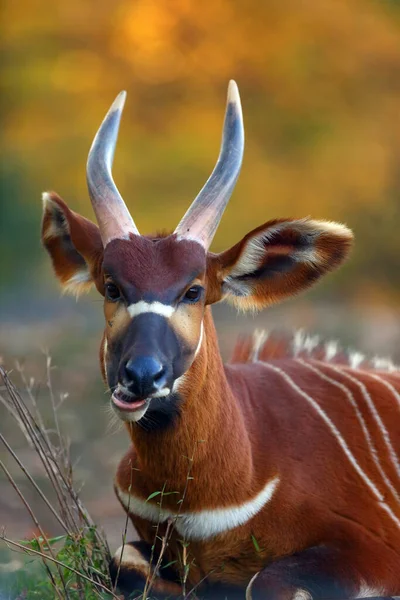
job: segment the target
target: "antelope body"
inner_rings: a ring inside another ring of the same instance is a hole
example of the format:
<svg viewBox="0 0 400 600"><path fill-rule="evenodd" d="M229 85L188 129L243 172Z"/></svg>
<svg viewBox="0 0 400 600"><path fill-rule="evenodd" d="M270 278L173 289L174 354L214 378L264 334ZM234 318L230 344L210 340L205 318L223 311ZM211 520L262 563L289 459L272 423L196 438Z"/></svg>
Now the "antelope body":
<svg viewBox="0 0 400 600"><path fill-rule="evenodd" d="M305 219L281 219L268 222L246 235L239 243L219 255L207 251L240 171L244 141L240 102L236 84L230 83L221 153L212 175L172 235L141 237L113 181L111 168L125 93L116 99L95 137L88 159L88 187L99 227L74 212L53 192L44 194L43 241L63 288L76 293L94 284L103 297L106 326L101 345L100 360L103 378L112 391L111 406L127 427L132 444L118 466L114 491L141 538L118 549L109 568L121 589L129 592L151 588L150 597L183 597L192 591L201 597L291 600L400 594L400 373L389 363L368 363L358 354L348 362L332 343L324 346L309 338L273 341L260 331L237 345L232 362L223 365L209 305L226 298L242 309L260 309L305 289L345 259L352 244L352 233L343 224Z"/></svg>

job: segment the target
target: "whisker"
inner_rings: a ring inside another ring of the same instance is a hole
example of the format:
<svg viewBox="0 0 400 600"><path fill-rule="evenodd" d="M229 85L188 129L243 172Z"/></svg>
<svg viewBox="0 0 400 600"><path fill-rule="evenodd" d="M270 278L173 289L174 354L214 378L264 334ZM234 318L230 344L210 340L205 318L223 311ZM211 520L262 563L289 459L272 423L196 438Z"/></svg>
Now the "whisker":
<svg viewBox="0 0 400 600"><path fill-rule="evenodd" d="M105 394L111 393L117 389L118 385L117 385L110 387L105 390L104 393Z"/></svg>
<svg viewBox="0 0 400 600"><path fill-rule="evenodd" d="M105 412L109 419L106 426L106 435L113 435L122 429L123 423L118 417L112 408L111 403L102 407L103 411Z"/></svg>

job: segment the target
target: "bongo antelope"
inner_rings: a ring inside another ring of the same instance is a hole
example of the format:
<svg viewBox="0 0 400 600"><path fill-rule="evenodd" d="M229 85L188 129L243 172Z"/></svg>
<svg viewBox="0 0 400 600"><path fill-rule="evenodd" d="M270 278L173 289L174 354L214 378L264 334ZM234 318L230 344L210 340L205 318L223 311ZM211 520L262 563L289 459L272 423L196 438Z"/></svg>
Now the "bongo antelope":
<svg viewBox="0 0 400 600"><path fill-rule="evenodd" d="M88 188L98 226L71 210L55 192L45 193L42 238L63 289L77 294L94 284L104 299L105 329L100 348L100 362L103 378L110 390L112 409L125 424L132 444L118 466L114 491L141 538L118 549L110 567L122 590L143 590L146 578L153 577L152 594L158 597L179 597L193 589L203 597L290 600L400 594L400 374L390 362L369 363L356 354L348 362L335 346L297 335L291 343L267 338L261 331L239 343L229 364L222 364L210 306L224 299L243 310L256 311L304 290L345 261L352 244L352 232L343 224L309 219L275 219L257 227L231 248L217 255L208 250L239 174L244 146L242 115L237 85L230 82L221 151L214 171L172 234L141 236L112 178L111 170L125 94L118 95L95 137L87 163ZM156 567L163 537L167 542L161 563Z"/></svg>

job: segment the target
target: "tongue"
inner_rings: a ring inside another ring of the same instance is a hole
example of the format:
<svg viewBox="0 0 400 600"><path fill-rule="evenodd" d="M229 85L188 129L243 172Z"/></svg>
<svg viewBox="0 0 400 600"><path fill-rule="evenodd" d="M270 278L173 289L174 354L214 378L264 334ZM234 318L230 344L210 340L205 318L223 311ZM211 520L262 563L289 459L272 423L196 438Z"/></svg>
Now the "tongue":
<svg viewBox="0 0 400 600"><path fill-rule="evenodd" d="M146 399L136 399L134 400L129 396L120 391L115 391L112 396L112 400L115 406L117 406L120 410L127 411L133 411L142 406L146 403Z"/></svg>

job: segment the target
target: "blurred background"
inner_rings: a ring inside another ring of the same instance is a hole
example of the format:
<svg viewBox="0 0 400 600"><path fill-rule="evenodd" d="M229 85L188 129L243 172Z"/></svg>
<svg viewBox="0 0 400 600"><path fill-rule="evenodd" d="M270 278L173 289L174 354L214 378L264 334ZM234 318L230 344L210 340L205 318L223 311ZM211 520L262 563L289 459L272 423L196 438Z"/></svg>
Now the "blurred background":
<svg viewBox="0 0 400 600"><path fill-rule="evenodd" d="M124 518L111 488L114 469L129 440L123 430L113 433L108 430L107 401L96 360L103 319L101 299L94 292L78 301L61 296L46 256L40 245L41 191L54 188L74 209L93 219L86 188L85 165L92 138L115 96L122 89L129 91L114 166L115 178L141 232L174 227L210 173L218 153L228 80L234 77L240 86L246 129L246 153L241 176L212 247L217 252L235 243L249 230L274 217L303 216L345 221L356 233L356 246L350 260L339 272L325 278L315 290L255 317L239 316L227 306L217 306L214 312L225 358L238 334L259 327L289 330L300 327L326 338L340 338L344 346L400 360L400 4L399 0L204 0L200 3L188 0L53 0L4 0L1 45L2 148L0 222L0 357L10 370L20 361L46 414L50 404L45 388L46 350L52 355L54 388L69 394L61 409L62 428L69 437L78 480L86 483L81 492L93 516L106 528L112 546L119 545ZM1 479L0 522L14 538L28 535L31 525L13 489ZM42 478L37 460L0 406L0 427L31 471ZM27 485L24 491L49 531L55 534L58 529ZM0 447L0 454L17 478L19 473ZM14 381L21 382L16 369Z"/></svg>

